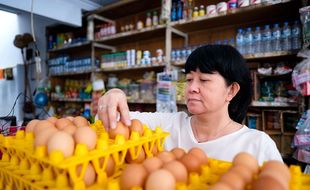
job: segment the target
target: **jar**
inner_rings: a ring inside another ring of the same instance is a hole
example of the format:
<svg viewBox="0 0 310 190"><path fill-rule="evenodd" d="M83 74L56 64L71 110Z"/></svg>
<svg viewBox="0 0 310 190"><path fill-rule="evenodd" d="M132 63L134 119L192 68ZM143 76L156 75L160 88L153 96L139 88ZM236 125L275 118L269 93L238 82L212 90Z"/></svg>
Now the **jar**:
<svg viewBox="0 0 310 190"><path fill-rule="evenodd" d="M134 100L139 100L140 95L139 92L140 94L139 88L140 88L139 84L133 83L131 84L129 84L128 91L130 99L136 101Z"/></svg>

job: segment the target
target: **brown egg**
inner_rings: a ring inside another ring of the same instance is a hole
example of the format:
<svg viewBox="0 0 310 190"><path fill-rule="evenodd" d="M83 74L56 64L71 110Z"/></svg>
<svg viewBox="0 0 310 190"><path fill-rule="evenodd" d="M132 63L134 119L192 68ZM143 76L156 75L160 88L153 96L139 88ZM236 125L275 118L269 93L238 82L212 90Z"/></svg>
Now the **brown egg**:
<svg viewBox="0 0 310 190"><path fill-rule="evenodd" d="M89 150L93 150L95 148L97 140L97 135L95 131L92 128L84 126L83 128L82 126L77 128L73 136L74 136L74 139L77 144L83 144L87 145L88 149Z"/></svg>
<svg viewBox="0 0 310 190"><path fill-rule="evenodd" d="M49 139L54 133L58 131L55 127L48 127L44 130L39 131L37 134L36 134L34 143L35 147L40 146L46 146Z"/></svg>
<svg viewBox="0 0 310 190"><path fill-rule="evenodd" d="M144 186L147 175L147 172L143 165L139 164L129 164L124 170L121 175L120 178L120 189L125 190L129 190L134 187L142 187Z"/></svg>
<svg viewBox="0 0 310 190"><path fill-rule="evenodd" d="M233 188L226 184L222 182L217 182L217 183L212 186L211 186L210 190L235 190Z"/></svg>
<svg viewBox="0 0 310 190"><path fill-rule="evenodd" d="M77 127L82 127L89 126L87 119L81 116L78 116L74 118L73 121L74 125Z"/></svg>
<svg viewBox="0 0 310 190"><path fill-rule="evenodd" d="M226 173L225 173L221 176L219 181L228 185L233 189L236 190L242 190L244 189L246 184L242 177L236 173L232 172L228 172Z"/></svg>
<svg viewBox="0 0 310 190"><path fill-rule="evenodd" d="M135 159L133 159L129 151L127 153L125 159L127 162L128 163L141 163L145 160L146 156L145 152L143 148L142 147L138 157ZM137 152L137 147L136 150Z"/></svg>
<svg viewBox="0 0 310 190"><path fill-rule="evenodd" d="M112 139L116 139L114 138L118 135L120 135L124 136L124 137L127 141L129 138L129 128L123 124L123 123L119 121L118 123L117 121L117 125L116 128L112 129L109 130L109 137Z"/></svg>
<svg viewBox="0 0 310 190"><path fill-rule="evenodd" d="M158 149L156 143L155 143L152 149L152 155L155 156L158 154Z"/></svg>
<svg viewBox="0 0 310 190"><path fill-rule="evenodd" d="M163 161L160 159L156 157L152 157L150 158L146 158L148 159L144 160L143 165L147 171L148 173L152 173L152 172L161 168L163 164Z"/></svg>
<svg viewBox="0 0 310 190"><path fill-rule="evenodd" d="M27 125L25 129L26 132L32 132L34 129L36 125L39 121L40 120L35 119L33 120L31 120Z"/></svg>
<svg viewBox="0 0 310 190"><path fill-rule="evenodd" d="M77 128L75 125L68 125L61 130L65 132L66 132L71 135L72 135L76 132Z"/></svg>
<svg viewBox="0 0 310 190"><path fill-rule="evenodd" d="M68 125L72 125L73 124L69 119L63 118L61 118L57 120L55 124L58 129L61 130Z"/></svg>
<svg viewBox="0 0 310 190"><path fill-rule="evenodd" d="M256 180L253 182L252 186L252 190L286 190L278 181L271 177L265 176L261 176L263 177L260 177Z"/></svg>
<svg viewBox="0 0 310 190"><path fill-rule="evenodd" d="M85 173L83 179L86 186L90 186L90 185L94 184L96 177L96 173L94 167L93 168L92 164L88 164L86 167ZM76 170L78 175L81 175L82 167L83 166L77 166L77 170Z"/></svg>
<svg viewBox="0 0 310 190"><path fill-rule="evenodd" d="M53 124L50 122L46 120L41 120L38 122L37 123L33 130L34 135L36 136L39 132L48 128L53 128L55 127L54 124Z"/></svg>
<svg viewBox="0 0 310 190"><path fill-rule="evenodd" d="M279 184L281 184L283 188L288 190L289 188L289 180L287 180L285 174L283 173L278 172L280 171L275 171L271 169L269 170L263 170L259 175L259 177L268 177L273 178L279 182Z"/></svg>
<svg viewBox="0 0 310 190"><path fill-rule="evenodd" d="M115 162L112 156L110 156L108 160L107 165L105 170L106 172L108 177L112 176L114 174L115 166Z"/></svg>
<svg viewBox="0 0 310 190"><path fill-rule="evenodd" d="M49 117L45 120L52 122L50 123L56 124L57 119L58 120L56 117Z"/></svg>
<svg viewBox="0 0 310 190"><path fill-rule="evenodd" d="M184 165L186 168L188 172L189 173L194 172L200 174L201 174L201 161L197 158L190 154L187 154L183 156L180 160Z"/></svg>
<svg viewBox="0 0 310 190"><path fill-rule="evenodd" d="M176 185L176 181L173 175L168 171L164 169L159 169L161 170L157 170L150 174L146 181L145 190L174 190Z"/></svg>
<svg viewBox="0 0 310 190"><path fill-rule="evenodd" d="M206 164L207 162L207 156L203 150L197 147L194 147L190 149L188 153L189 154L191 154L200 160L201 164Z"/></svg>
<svg viewBox="0 0 310 190"><path fill-rule="evenodd" d="M291 175L289 169L286 164L283 163L279 161L275 160L272 160L265 162L263 166L262 165L262 170L261 174L262 173L266 170L266 171L271 170L278 173L280 175L284 177L286 181L289 181L291 177Z"/></svg>
<svg viewBox="0 0 310 190"><path fill-rule="evenodd" d="M188 177L188 173L186 167L180 162L176 160L173 160L173 161L166 163L163 165L163 169L165 169L169 171L174 177L176 180L176 182L187 183Z"/></svg>
<svg viewBox="0 0 310 190"><path fill-rule="evenodd" d="M233 165L243 165L249 168L254 174L258 173L259 169L258 161L257 161L255 157L250 154L246 152L240 152L242 153L238 153L234 158L232 162L233 162Z"/></svg>
<svg viewBox="0 0 310 190"><path fill-rule="evenodd" d="M177 148L172 149L171 151L175 156L177 160L178 158L178 160L183 157L186 153L184 149L176 147Z"/></svg>
<svg viewBox="0 0 310 190"><path fill-rule="evenodd" d="M156 156L164 162L162 163L166 163L176 159L174 154L172 152L164 151L162 152L161 152Z"/></svg>
<svg viewBox="0 0 310 190"><path fill-rule="evenodd" d="M69 119L72 123L74 119L74 117L73 116L67 116L66 119Z"/></svg>
<svg viewBox="0 0 310 190"><path fill-rule="evenodd" d="M74 149L74 141L72 136L65 132L61 131L56 131L48 140L47 145L48 153L50 153L55 150L58 150L62 152L65 158L66 158L73 155Z"/></svg>
<svg viewBox="0 0 310 190"><path fill-rule="evenodd" d="M248 184L252 181L253 177L251 170L247 167L243 165L235 165L230 168L229 172L232 172L240 175L246 184Z"/></svg>
<svg viewBox="0 0 310 190"><path fill-rule="evenodd" d="M131 125L130 129L131 131L135 131L138 132L140 136L143 136L143 124L137 119L132 119L131 121Z"/></svg>

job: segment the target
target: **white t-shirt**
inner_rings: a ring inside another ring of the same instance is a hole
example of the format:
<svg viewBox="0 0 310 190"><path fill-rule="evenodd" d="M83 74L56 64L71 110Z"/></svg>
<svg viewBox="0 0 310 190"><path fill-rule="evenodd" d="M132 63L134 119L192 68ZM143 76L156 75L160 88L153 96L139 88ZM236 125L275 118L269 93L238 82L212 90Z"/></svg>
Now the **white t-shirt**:
<svg viewBox="0 0 310 190"><path fill-rule="evenodd" d="M259 165L262 165L264 161L273 160L278 160L282 161L282 158L278 150L274 141L265 133L261 131L253 129L249 129L248 127L244 126L237 131L213 140L201 143L198 143L193 133L190 122L191 118L185 112L169 113L158 113L160 112L152 113L130 112L131 119L135 118L140 120L143 123L148 125L152 129L159 125L164 131L166 131L170 133L165 142L165 149L168 150L178 147L188 150L194 147L198 147L204 150L209 157L221 160L229 161L231 162L236 154L240 152L247 152L255 156L259 163Z"/></svg>

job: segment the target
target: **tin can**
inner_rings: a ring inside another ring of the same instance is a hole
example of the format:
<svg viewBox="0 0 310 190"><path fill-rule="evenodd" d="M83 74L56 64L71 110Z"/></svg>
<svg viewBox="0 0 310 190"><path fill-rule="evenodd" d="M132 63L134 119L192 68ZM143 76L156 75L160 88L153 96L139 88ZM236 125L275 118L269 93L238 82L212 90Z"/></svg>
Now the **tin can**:
<svg viewBox="0 0 310 190"><path fill-rule="evenodd" d="M213 15L217 13L216 10L216 5L210 5L208 6L207 7L207 15Z"/></svg>
<svg viewBox="0 0 310 190"><path fill-rule="evenodd" d="M227 12L227 3L225 2L219 2L217 5L216 9L218 14L219 13Z"/></svg>
<svg viewBox="0 0 310 190"><path fill-rule="evenodd" d="M245 7L250 5L250 0L238 0L238 7Z"/></svg>
<svg viewBox="0 0 310 190"><path fill-rule="evenodd" d="M261 4L261 0L250 0L250 4L252 5Z"/></svg>

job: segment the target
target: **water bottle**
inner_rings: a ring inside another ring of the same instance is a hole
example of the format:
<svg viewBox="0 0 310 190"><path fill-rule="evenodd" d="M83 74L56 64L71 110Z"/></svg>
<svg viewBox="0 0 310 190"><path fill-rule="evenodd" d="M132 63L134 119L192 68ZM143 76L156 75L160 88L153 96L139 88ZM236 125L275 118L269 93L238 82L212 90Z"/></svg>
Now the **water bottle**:
<svg viewBox="0 0 310 190"><path fill-rule="evenodd" d="M272 30L272 51L281 51L281 30L278 23L274 24L274 26Z"/></svg>
<svg viewBox="0 0 310 190"><path fill-rule="evenodd" d="M284 25L282 31L282 49L285 51L291 50L291 29L288 23L289 22L284 22Z"/></svg>
<svg viewBox="0 0 310 190"><path fill-rule="evenodd" d="M253 52L253 34L251 29L250 27L246 29L248 30L246 31L244 39L245 39L245 54L252 54Z"/></svg>
<svg viewBox="0 0 310 190"><path fill-rule="evenodd" d="M295 21L293 26L292 29L292 48L293 50L300 49L301 47L301 29L298 21Z"/></svg>
<svg viewBox="0 0 310 190"><path fill-rule="evenodd" d="M263 45L262 46L262 50L264 53L267 52L271 52L271 43L272 37L270 27L269 25L265 25L264 30L262 34L262 41Z"/></svg>
<svg viewBox="0 0 310 190"><path fill-rule="evenodd" d="M243 31L242 29L238 29L238 31L236 37L236 47L240 53L240 54L244 54L244 40Z"/></svg>
<svg viewBox="0 0 310 190"><path fill-rule="evenodd" d="M262 49L262 37L261 33L260 28L261 27L257 26L254 33L253 34L253 53L261 53Z"/></svg>

